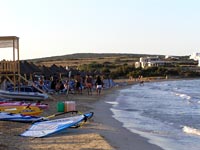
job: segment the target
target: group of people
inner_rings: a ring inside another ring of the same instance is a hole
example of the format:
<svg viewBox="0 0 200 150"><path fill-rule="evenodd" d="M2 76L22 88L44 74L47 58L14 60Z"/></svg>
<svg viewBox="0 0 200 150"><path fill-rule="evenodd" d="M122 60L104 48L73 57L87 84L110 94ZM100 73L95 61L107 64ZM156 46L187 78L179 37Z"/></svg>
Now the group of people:
<svg viewBox="0 0 200 150"><path fill-rule="evenodd" d="M67 92L67 95L70 91L73 94L77 93L78 94L82 94L84 88L85 90L86 88L88 96L89 95L92 95L94 87L96 89L97 95L100 95L103 87L103 81L100 76L97 76L97 77L94 81L93 77L88 75L83 79L81 76L77 75L78 76L71 78L66 79L68 80L63 80L55 79L51 81L51 86L50 84L49 88L54 90L56 92ZM44 86L44 82L41 78L38 83L39 83L38 85L41 89L45 90L46 88L45 84Z"/></svg>
<svg viewBox="0 0 200 150"><path fill-rule="evenodd" d="M93 80L91 76L86 76L85 83L85 85L87 89L88 95L91 95L89 94L93 95L92 94L93 83L95 85L97 94L98 95L102 94L101 93L101 91L103 87L103 81L100 76L96 76L98 77L96 79L94 83Z"/></svg>
<svg viewBox="0 0 200 150"><path fill-rule="evenodd" d="M96 76L98 77L95 79L93 79L93 77L89 75L88 75L84 78L83 78L79 75L76 76L71 78L69 78L66 80L62 80L58 78L54 78L51 80L44 80L46 79L42 76L41 75L38 79L34 80L34 83L36 87L48 93L51 92L57 92L61 93L70 92L73 94L77 93L78 94L82 94L83 89L86 89L88 95L92 95L94 89L96 89L97 96L98 95L100 95L104 84L103 81L100 76ZM7 90L8 84L7 79L3 77L1 78L0 79L0 88L4 90Z"/></svg>

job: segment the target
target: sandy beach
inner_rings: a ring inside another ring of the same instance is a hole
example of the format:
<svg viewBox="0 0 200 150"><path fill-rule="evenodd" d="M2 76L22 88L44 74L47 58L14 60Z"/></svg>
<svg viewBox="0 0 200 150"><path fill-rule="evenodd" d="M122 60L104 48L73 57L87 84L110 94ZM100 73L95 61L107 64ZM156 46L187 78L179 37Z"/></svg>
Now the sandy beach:
<svg viewBox="0 0 200 150"><path fill-rule="evenodd" d="M86 90L81 94L69 94L68 96L65 94L56 94L52 95L55 100L49 99L44 102L49 103L49 108L42 113L41 116L46 116L57 113L57 103L63 101L71 100L76 102L76 106L77 110L84 113L92 111L94 114L93 118L89 120L86 124L79 128L71 128L52 135L44 138L31 138L18 136L23 132L30 127L31 123L20 123L16 122L0 121L0 149L9 150L14 150L12 149L21 150L53 150L57 149L62 150L66 149L81 150L146 150L161 150L161 148L149 143L148 140L136 134L134 134L123 128L121 123L114 119L110 110L110 104L106 103L108 101L113 101L115 98L116 92L122 88L126 88L128 86L123 86L121 87L115 87L108 89L103 90L101 95L99 97L94 91L92 95L87 95ZM56 118L69 116L69 114L56 117Z"/></svg>

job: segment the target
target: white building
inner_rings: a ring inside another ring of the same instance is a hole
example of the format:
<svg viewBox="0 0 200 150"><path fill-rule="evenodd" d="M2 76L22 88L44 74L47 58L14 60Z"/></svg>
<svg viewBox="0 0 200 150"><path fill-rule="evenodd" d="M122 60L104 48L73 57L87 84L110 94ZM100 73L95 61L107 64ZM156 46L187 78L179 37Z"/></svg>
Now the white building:
<svg viewBox="0 0 200 150"><path fill-rule="evenodd" d="M194 54L190 55L190 59L192 59L196 61L198 61L198 66L200 66L200 53L192 53Z"/></svg>
<svg viewBox="0 0 200 150"><path fill-rule="evenodd" d="M166 62L162 61L160 61L159 57L141 57L139 62L136 62L135 65L136 68L143 67L141 68L152 67L164 66Z"/></svg>

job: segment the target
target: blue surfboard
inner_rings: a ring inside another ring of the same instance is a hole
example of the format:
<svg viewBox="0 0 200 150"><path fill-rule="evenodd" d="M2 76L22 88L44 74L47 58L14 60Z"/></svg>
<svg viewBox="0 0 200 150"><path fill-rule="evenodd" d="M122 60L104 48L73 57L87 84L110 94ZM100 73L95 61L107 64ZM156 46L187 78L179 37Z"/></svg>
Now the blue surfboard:
<svg viewBox="0 0 200 150"><path fill-rule="evenodd" d="M0 112L0 120L6 121L10 121L25 122L34 122L40 120L44 119L42 118L44 117L31 116L19 114L16 114L4 112Z"/></svg>

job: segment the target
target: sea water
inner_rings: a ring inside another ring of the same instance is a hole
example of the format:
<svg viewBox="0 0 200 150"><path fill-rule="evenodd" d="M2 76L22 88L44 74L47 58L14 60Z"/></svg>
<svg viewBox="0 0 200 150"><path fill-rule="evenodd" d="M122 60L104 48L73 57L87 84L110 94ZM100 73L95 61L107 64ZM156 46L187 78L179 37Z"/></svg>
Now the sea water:
<svg viewBox="0 0 200 150"><path fill-rule="evenodd" d="M112 106L111 109L114 118L123 123L123 126L132 132L139 134L144 137L148 138L150 143L156 144L166 150L200 150L200 80L179 80L177 81L151 82L146 83L142 86L143 85L134 85L127 89L120 90L117 97L114 102L111 102Z"/></svg>

